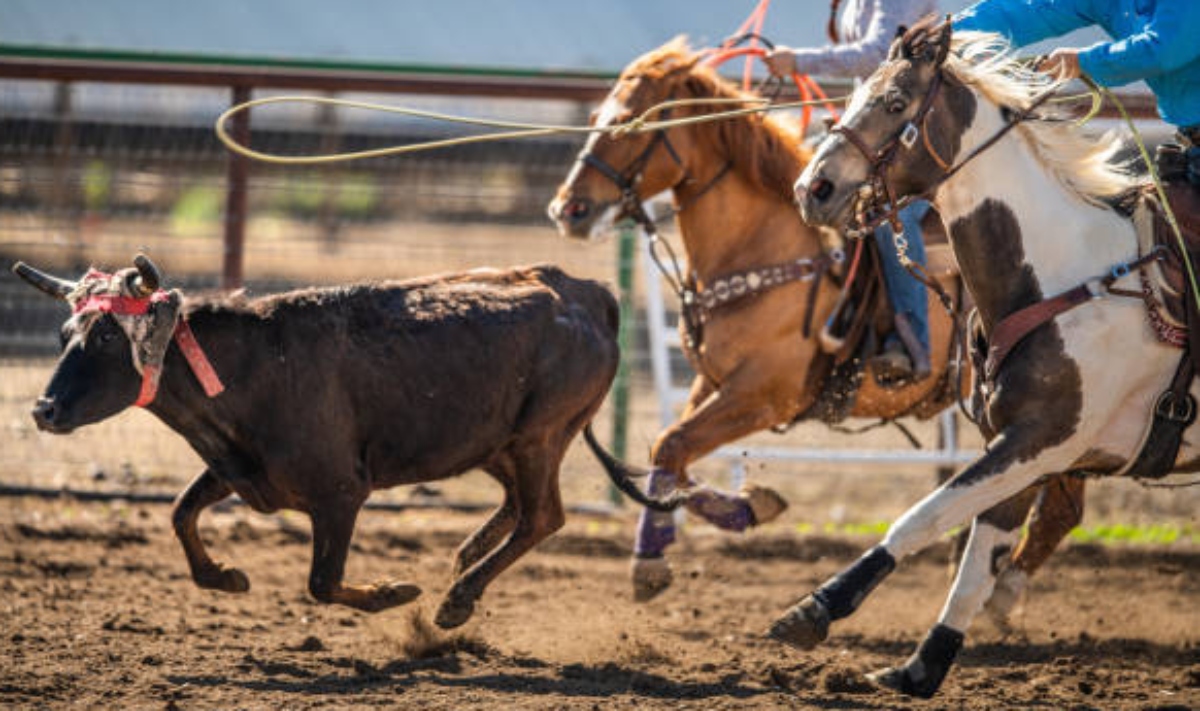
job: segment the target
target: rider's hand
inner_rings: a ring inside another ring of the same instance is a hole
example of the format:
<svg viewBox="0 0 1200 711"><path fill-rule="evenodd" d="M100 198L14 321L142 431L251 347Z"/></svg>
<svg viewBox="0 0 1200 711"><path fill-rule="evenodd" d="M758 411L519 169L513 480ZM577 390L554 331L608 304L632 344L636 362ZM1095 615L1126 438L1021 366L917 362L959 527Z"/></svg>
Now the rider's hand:
<svg viewBox="0 0 1200 711"><path fill-rule="evenodd" d="M1055 50L1038 64L1037 70L1067 79L1077 78L1082 74L1078 57L1079 49L1061 48Z"/></svg>
<svg viewBox="0 0 1200 711"><path fill-rule="evenodd" d="M779 47L767 53L763 59L771 75L785 78L789 77L796 72L796 62L794 53L792 49L785 47Z"/></svg>

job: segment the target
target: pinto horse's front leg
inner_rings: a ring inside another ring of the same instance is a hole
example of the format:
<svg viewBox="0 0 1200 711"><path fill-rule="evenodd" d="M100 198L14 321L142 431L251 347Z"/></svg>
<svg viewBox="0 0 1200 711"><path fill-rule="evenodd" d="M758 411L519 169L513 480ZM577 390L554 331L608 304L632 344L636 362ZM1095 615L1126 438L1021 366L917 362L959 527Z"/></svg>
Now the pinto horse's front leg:
<svg viewBox="0 0 1200 711"><path fill-rule="evenodd" d="M904 664L869 675L876 683L904 694L927 698L934 695L952 666L971 622L992 594L1005 562L1009 560L1031 506L1041 487L1034 486L990 509L975 519L950 595L935 627L931 629L916 651Z"/></svg>
<svg viewBox="0 0 1200 711"><path fill-rule="evenodd" d="M772 625L768 633L774 639L802 649L811 649L827 637L830 623L851 615L869 594L894 568L897 561L932 544L940 535L1028 488L1048 471L1061 471L1080 454L1076 438L1042 450L1032 457L1028 440L1015 428L993 439L987 453L902 515L891 527L882 542L789 610Z"/></svg>

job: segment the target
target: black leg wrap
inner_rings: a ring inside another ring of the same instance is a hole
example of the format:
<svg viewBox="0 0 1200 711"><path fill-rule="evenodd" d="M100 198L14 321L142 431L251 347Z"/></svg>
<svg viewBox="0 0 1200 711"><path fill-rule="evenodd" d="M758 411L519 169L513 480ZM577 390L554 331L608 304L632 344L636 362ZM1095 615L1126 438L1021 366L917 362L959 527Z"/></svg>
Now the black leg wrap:
<svg viewBox="0 0 1200 711"><path fill-rule="evenodd" d="M932 628L917 650L901 667L885 669L869 676L876 683L906 695L928 699L935 695L954 662L963 644L964 634L940 624Z"/></svg>
<svg viewBox="0 0 1200 711"><path fill-rule="evenodd" d="M895 567L895 559L881 546L875 546L849 567L821 586L812 596L824 606L831 620L837 620L847 617L857 609L865 598Z"/></svg>

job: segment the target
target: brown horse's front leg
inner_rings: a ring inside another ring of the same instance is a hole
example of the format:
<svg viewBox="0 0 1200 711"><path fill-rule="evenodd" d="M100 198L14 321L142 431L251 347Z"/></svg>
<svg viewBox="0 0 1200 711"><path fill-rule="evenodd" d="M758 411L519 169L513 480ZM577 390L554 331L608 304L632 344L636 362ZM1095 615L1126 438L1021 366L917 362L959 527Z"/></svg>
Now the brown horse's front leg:
<svg viewBox="0 0 1200 711"><path fill-rule="evenodd" d="M311 512L313 535L313 558L309 581L309 591L319 602L341 604L367 612L376 612L411 602L421 594L420 588L410 583L389 581L371 585L357 586L343 584L345 564L360 502L324 501L318 510Z"/></svg>
<svg viewBox="0 0 1200 711"><path fill-rule="evenodd" d="M691 415L663 433L656 443L653 453L654 471L684 472L687 465L723 445L751 433L765 429L787 418L791 414L779 406L779 390L762 378L733 378ZM775 492L764 487L748 486L735 495L705 486L694 487L687 505L689 511L723 530L738 531L772 520L786 509L786 502ZM740 372L752 372L753 368L747 367Z"/></svg>
<svg viewBox="0 0 1200 711"><path fill-rule="evenodd" d="M206 468L175 501L172 518L173 527L183 547L193 579L199 587L227 592L246 592L251 585L243 571L217 563L209 556L197 531L198 516L204 509L230 496L233 492L226 482L212 471Z"/></svg>
<svg viewBox="0 0 1200 711"><path fill-rule="evenodd" d="M709 394L679 422L667 429L658 439L652 453L654 466L649 481L650 493L659 496L687 483L685 471L688 464L724 444L774 424L785 417L776 406L778 390L771 388L771 383L756 378L734 377L723 383L719 391ZM671 513L643 511L638 522L632 571L635 600L642 601L651 600L670 586L673 576L662 553L674 540L674 521ZM775 518L787 504L773 491L760 487L751 487L737 495L731 495L706 487L698 488L688 506L691 512L727 530L739 530ZM694 387L693 394L704 391ZM755 372L750 367L742 372Z"/></svg>

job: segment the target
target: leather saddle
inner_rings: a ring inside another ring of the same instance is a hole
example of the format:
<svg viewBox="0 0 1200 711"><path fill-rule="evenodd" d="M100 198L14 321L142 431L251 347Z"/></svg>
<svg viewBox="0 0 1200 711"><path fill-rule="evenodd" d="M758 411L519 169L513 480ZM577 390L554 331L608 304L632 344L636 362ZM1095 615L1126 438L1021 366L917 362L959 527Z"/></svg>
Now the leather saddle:
<svg viewBox="0 0 1200 711"><path fill-rule="evenodd" d="M1184 299L1188 279L1179 245L1153 184L1139 191L1133 217L1139 236L1141 252L1145 253L1154 248L1166 248L1171 257L1158 263L1159 278L1155 280L1155 294L1164 305L1167 317L1176 327L1185 328L1189 321ZM1185 182L1166 182L1163 189L1179 226L1185 243L1183 247L1190 255L1193 265L1200 266L1200 188Z"/></svg>

